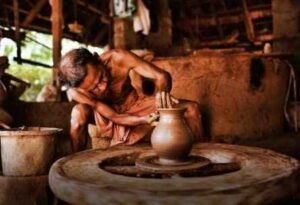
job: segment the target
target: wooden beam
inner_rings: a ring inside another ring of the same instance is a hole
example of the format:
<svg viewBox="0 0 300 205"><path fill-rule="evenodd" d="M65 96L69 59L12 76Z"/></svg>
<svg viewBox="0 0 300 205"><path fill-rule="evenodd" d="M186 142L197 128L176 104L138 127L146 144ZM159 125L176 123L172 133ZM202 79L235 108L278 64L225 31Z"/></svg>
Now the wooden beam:
<svg viewBox="0 0 300 205"><path fill-rule="evenodd" d="M15 40L15 31L11 29L6 29L0 28L0 32L1 36L0 38L3 37L5 37L13 40L14 42ZM20 41L23 41L24 40L26 35L25 32L20 32ZM2 20L0 17L0 25L1 25L3 21Z"/></svg>
<svg viewBox="0 0 300 205"><path fill-rule="evenodd" d="M233 15L238 13L242 13L243 11L244 10L240 7L233 9L228 9L223 11L219 11L218 10L217 15ZM262 5L258 5L248 6L248 10L250 11L257 10L264 10L268 9L271 10L272 8L271 4L264 4Z"/></svg>
<svg viewBox="0 0 300 205"><path fill-rule="evenodd" d="M244 14L240 14L230 15L223 14L223 16L218 16L218 22L216 20L214 17L202 17L198 19L198 23L195 19L187 19L176 22L176 26L181 28L192 27L196 27L197 25L201 28L206 28L210 27L217 26L217 23L221 24L219 25L234 24L239 23L244 21ZM265 10L260 10L250 11L249 14L252 20L258 19L266 17L271 17L273 12L269 9L263 9Z"/></svg>
<svg viewBox="0 0 300 205"><path fill-rule="evenodd" d="M47 34L51 34L51 28L38 26L32 25L28 25L28 26L24 28L26 29L36 31ZM72 39L70 40L78 41L78 37L71 34L64 33L63 35L62 33L62 37L65 38ZM1 17L0 18L0 25L4 25L6 23L6 19ZM21 31L21 39L23 39L23 36ZM11 24L14 22L10 21L10 25ZM6 35L6 32L3 33ZM25 34L24 37L25 39ZM14 37L13 38L14 40Z"/></svg>
<svg viewBox="0 0 300 205"><path fill-rule="evenodd" d="M37 40L33 37L31 37L28 35L27 34L26 39L29 39L27 40L32 41L40 45L45 48L50 49L48 50L52 50L52 48L45 44Z"/></svg>
<svg viewBox="0 0 300 205"><path fill-rule="evenodd" d="M28 5L33 6L33 3L29 0L25 0Z"/></svg>
<svg viewBox="0 0 300 205"><path fill-rule="evenodd" d="M92 28L91 28L96 21L97 20L99 20L99 17L94 15L90 18L89 19L91 20L87 21L86 22L84 26L85 29L83 30L85 30L83 40L85 44L88 44L89 38L92 31Z"/></svg>
<svg viewBox="0 0 300 205"><path fill-rule="evenodd" d="M108 45L112 50L114 47L114 39L113 41L114 37L113 38L114 34L114 18L110 18L110 23L108 25ZM114 12L114 11L113 7L114 9L113 1L111 0L109 2L109 7L110 11L114 14L112 14L113 16L116 15L112 12Z"/></svg>
<svg viewBox="0 0 300 205"><path fill-rule="evenodd" d="M106 29L106 26L104 26L98 33L94 39L93 42L95 45L99 45L99 43L108 32L109 34L109 29L108 25Z"/></svg>
<svg viewBox="0 0 300 205"><path fill-rule="evenodd" d="M50 22L50 18L45 16L43 16L39 14L38 15L37 13L36 18L43 20L48 21ZM29 12L29 11L19 8L19 13L22 13L27 15ZM3 7L8 9L13 10L13 6L8 5L4 4L6 5L3 5Z"/></svg>
<svg viewBox="0 0 300 205"><path fill-rule="evenodd" d="M46 68L52 68L52 66L42 63L34 61L27 59L22 59L21 57L20 61L23 63L29 64L37 66L40 66ZM15 58L13 58L16 62L18 59L14 57Z"/></svg>
<svg viewBox="0 0 300 205"><path fill-rule="evenodd" d="M252 20L250 13L248 9L247 0L242 0L244 13L244 21L246 29L247 37L249 41L253 42L255 39L255 32Z"/></svg>
<svg viewBox="0 0 300 205"><path fill-rule="evenodd" d="M30 24L37 15L47 2L47 0L39 0L34 6L28 14L22 24L22 26L26 27L27 26Z"/></svg>
<svg viewBox="0 0 300 205"><path fill-rule="evenodd" d="M106 16L107 14L95 7L89 4L87 5L85 1L81 0L78 0L77 3L79 5L86 8L86 9L91 11L96 14L100 15L104 15Z"/></svg>
<svg viewBox="0 0 300 205"><path fill-rule="evenodd" d="M21 50L20 33L20 29L19 12L19 4L18 0L13 0L13 4L14 18L15 36L15 40L17 47L17 60L18 64L21 64Z"/></svg>
<svg viewBox="0 0 300 205"><path fill-rule="evenodd" d="M109 16L104 12L93 6L89 4L87 5L85 1L81 0L77 0L77 4L81 6L87 8L85 9L89 10L94 13L98 15L103 16L109 18Z"/></svg>
<svg viewBox="0 0 300 205"><path fill-rule="evenodd" d="M61 45L62 35L63 15L63 1L59 0L49 0L50 3L52 8L52 14L51 18L52 24L53 46L53 84L58 87L59 87L58 74L58 70L59 62L61 58Z"/></svg>
<svg viewBox="0 0 300 205"><path fill-rule="evenodd" d="M260 35L257 35L255 40L260 42L264 42L273 41L275 39L273 34L264 34Z"/></svg>
<svg viewBox="0 0 300 205"><path fill-rule="evenodd" d="M23 27L30 30L34 30L39 32L46 33L50 34L51 33L51 29L49 28L44 27L40 26L32 25L28 25L27 27Z"/></svg>
<svg viewBox="0 0 300 205"><path fill-rule="evenodd" d="M219 35L223 38L224 37L224 33L222 28L222 24L221 26L218 16L216 15L216 11L215 6L216 0L212 0L209 4L210 4L211 9L214 21L216 22L217 27Z"/></svg>
<svg viewBox="0 0 300 205"><path fill-rule="evenodd" d="M237 39L239 35L239 32L237 31L233 32L230 35L226 36L226 38L219 40L214 40L202 42L198 43L198 46L201 47L208 47L225 46L230 46L238 44L238 39Z"/></svg>

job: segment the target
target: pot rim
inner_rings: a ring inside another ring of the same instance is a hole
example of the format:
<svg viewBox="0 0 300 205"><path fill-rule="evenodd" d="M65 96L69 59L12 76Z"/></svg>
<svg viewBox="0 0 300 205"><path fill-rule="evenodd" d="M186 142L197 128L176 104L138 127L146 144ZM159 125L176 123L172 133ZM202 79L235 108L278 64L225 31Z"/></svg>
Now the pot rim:
<svg viewBox="0 0 300 205"><path fill-rule="evenodd" d="M62 132L64 130L60 128L48 127L26 127L26 130L11 129L5 130L0 130L0 137L13 137L30 136L43 136L57 134Z"/></svg>

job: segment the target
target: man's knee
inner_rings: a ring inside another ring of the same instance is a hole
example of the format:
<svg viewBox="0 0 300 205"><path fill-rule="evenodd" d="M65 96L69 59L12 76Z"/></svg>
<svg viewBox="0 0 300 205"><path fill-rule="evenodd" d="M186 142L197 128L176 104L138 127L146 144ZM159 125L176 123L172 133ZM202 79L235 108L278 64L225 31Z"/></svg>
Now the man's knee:
<svg viewBox="0 0 300 205"><path fill-rule="evenodd" d="M90 117L91 111L90 107L86 105L82 104L76 104L73 108L71 114L71 125L82 125L87 124Z"/></svg>

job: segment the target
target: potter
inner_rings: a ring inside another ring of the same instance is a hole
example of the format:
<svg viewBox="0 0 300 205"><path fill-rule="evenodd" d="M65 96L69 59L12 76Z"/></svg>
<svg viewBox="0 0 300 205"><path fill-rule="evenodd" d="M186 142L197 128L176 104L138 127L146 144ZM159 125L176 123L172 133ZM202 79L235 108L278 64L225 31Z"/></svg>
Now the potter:
<svg viewBox="0 0 300 205"><path fill-rule="evenodd" d="M201 117L198 103L186 100L178 100L171 95L172 79L170 74L166 71L130 52L125 50L117 49L106 52L100 56L91 53L86 49L82 48L72 50L63 56L59 68L59 76L62 84L69 88L67 92L69 98L77 102L72 111L71 116L71 124L70 135L74 152L86 149L88 136L87 127L89 123L95 123L101 136L111 139L109 146L112 146L120 144L131 145L147 139L153 129L152 123L158 117L154 114L157 108L170 108L174 106L185 108L184 117L194 136L195 141L204 141L202 128ZM145 79L151 82L153 92L146 92Z"/></svg>

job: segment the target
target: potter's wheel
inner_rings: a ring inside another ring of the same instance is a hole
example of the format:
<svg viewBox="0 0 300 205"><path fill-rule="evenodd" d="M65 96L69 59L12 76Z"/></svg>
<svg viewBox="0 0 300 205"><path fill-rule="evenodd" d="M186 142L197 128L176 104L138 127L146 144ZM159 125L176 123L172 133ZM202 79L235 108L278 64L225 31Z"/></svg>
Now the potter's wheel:
<svg viewBox="0 0 300 205"><path fill-rule="evenodd" d="M177 160L160 159L157 155L150 152L143 155L136 159L135 166L143 171L146 171L156 173L179 173L191 171L196 170L198 170L211 164L211 161L207 158L195 155L188 156L186 159L181 161Z"/></svg>
<svg viewBox="0 0 300 205"><path fill-rule="evenodd" d="M160 174L144 173L136 168L135 161L140 156L151 151L151 147L115 147L106 151L100 150L89 150L62 158L52 165L49 177L51 188L57 197L71 204L101 205L112 204L142 204L149 205L153 204L162 205L166 204L179 205L195 205L202 204L213 205L220 204L224 205L243 204L269 204L277 202L298 192L298 178L300 173L298 160L264 149L222 144L203 144L194 145L191 155L199 155L211 160L211 164L201 168L199 173ZM237 162L240 168L232 172L232 167ZM231 172L220 173L220 170L229 170L229 165Z"/></svg>

